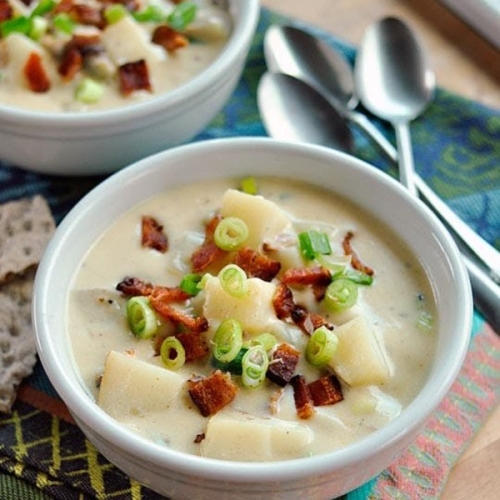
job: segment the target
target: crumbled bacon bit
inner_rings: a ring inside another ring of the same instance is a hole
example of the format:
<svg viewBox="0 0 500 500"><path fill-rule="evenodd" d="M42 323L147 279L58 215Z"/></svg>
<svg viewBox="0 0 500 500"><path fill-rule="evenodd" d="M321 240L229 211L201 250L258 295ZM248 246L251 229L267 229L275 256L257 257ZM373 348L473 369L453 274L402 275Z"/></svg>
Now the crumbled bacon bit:
<svg viewBox="0 0 500 500"><path fill-rule="evenodd" d="M208 223L205 228L205 238L203 244L191 255L191 264L193 272L200 272L206 269L220 258L226 254L226 252L217 247L214 241L214 233L218 224L222 218L220 215L215 215Z"/></svg>
<svg viewBox="0 0 500 500"><path fill-rule="evenodd" d="M243 269L246 273L248 277L255 277L268 282L272 281L277 275L281 268L281 263L270 258L250 248L241 248L236 254L234 258L234 263Z"/></svg>
<svg viewBox="0 0 500 500"><path fill-rule="evenodd" d="M83 66L83 57L79 50L75 47L68 45L64 51L62 58L58 66L58 71L63 81L67 82L73 80L73 79L81 69Z"/></svg>
<svg viewBox="0 0 500 500"><path fill-rule="evenodd" d="M327 375L329 376L324 376L308 384L308 389L315 406L333 405L343 400L343 395L340 383L338 379L335 375Z"/></svg>
<svg viewBox="0 0 500 500"><path fill-rule="evenodd" d="M178 302L182 302L189 299L191 297L189 294L178 287L171 287L155 285L136 277L126 277L116 285L116 289L125 295L132 296L154 296L165 303Z"/></svg>
<svg viewBox="0 0 500 500"><path fill-rule="evenodd" d="M166 25L162 25L157 27L154 31L152 35L152 42L163 47L167 51L171 53L185 47L190 43L187 37Z"/></svg>
<svg viewBox="0 0 500 500"><path fill-rule="evenodd" d="M186 331L176 335L176 337L181 343L185 350L186 362L197 360L205 357L209 352L209 347L205 339L201 334L201 332L190 331Z"/></svg>
<svg viewBox="0 0 500 500"><path fill-rule="evenodd" d="M43 93L49 91L51 84L49 78L43 66L41 55L33 51L28 58L24 68L24 74L27 80L29 88L36 93Z"/></svg>
<svg viewBox="0 0 500 500"><path fill-rule="evenodd" d="M153 291L154 287L151 283L143 281L139 278L135 277L126 277L120 282L116 286L116 290L126 295L131 296L145 296L150 295Z"/></svg>
<svg viewBox="0 0 500 500"><path fill-rule="evenodd" d="M291 383L293 390L294 399L295 405L299 418L304 419L308 419L312 417L315 413L314 404L305 379L302 375L297 375L292 378Z"/></svg>
<svg viewBox="0 0 500 500"><path fill-rule="evenodd" d="M292 378L299 360L300 352L294 347L287 343L283 343L278 346L273 353L271 363L270 361L266 376L267 378L283 388Z"/></svg>
<svg viewBox="0 0 500 500"><path fill-rule="evenodd" d="M296 307L293 296L292 291L284 284L280 282L276 285L276 290L273 297L273 306L275 311L278 318L279 319L283 320L291 316L292 312Z"/></svg>
<svg viewBox="0 0 500 500"><path fill-rule="evenodd" d="M351 241L355 234L351 231L348 231L345 236L342 243L343 249L345 254L351 256L351 264L353 268L366 274L370 276L374 276L374 270L370 267L364 264L359 258L356 251L353 249Z"/></svg>
<svg viewBox="0 0 500 500"><path fill-rule="evenodd" d="M146 62L144 59L127 63L119 66L118 71L120 91L121 91L122 95L127 96L131 94L135 91L141 90L152 91L152 87Z"/></svg>
<svg viewBox="0 0 500 500"><path fill-rule="evenodd" d="M331 274L329 270L320 266L317 266L309 268L296 268L288 269L283 275L281 279L282 282L287 285L328 285L331 281Z"/></svg>
<svg viewBox="0 0 500 500"><path fill-rule="evenodd" d="M7 20L12 18L13 14L13 10L8 0L0 0L0 22Z"/></svg>
<svg viewBox="0 0 500 500"><path fill-rule="evenodd" d="M233 382L229 373L223 373L218 369L205 378L199 379L191 379L189 382L189 387L188 391L191 398L194 403L199 409L202 416L207 417L215 414L232 401L235 397L238 391L237 385Z"/></svg>
<svg viewBox="0 0 500 500"><path fill-rule="evenodd" d="M324 326L331 330L335 327L330 323L322 316L316 313L312 313L308 311L304 306L297 305L292 312L291 317L294 323L302 329L305 333L311 335L318 327Z"/></svg>
<svg viewBox="0 0 500 500"><path fill-rule="evenodd" d="M174 323L174 324L195 332L203 332L207 330L209 325L207 319L201 316L197 317L190 316L187 312L173 307L167 302L163 300L161 295L150 295L151 306L163 317Z"/></svg>
<svg viewBox="0 0 500 500"><path fill-rule="evenodd" d="M163 226L154 218L150 216L143 216L141 220L141 242L142 246L148 248L156 250L164 254L168 249L169 245L167 237L163 231Z"/></svg>
<svg viewBox="0 0 500 500"><path fill-rule="evenodd" d="M206 436L205 433L199 433L201 434L197 434L194 440L194 442L195 444L199 444L204 440Z"/></svg>

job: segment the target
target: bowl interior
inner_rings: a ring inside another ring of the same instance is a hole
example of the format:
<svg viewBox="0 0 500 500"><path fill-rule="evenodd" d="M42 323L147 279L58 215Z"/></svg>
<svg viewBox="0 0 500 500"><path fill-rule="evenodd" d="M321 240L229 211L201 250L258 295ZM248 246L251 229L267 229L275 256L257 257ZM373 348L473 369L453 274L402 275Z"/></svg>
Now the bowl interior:
<svg viewBox="0 0 500 500"><path fill-rule="evenodd" d="M35 286L34 321L40 358L51 381L69 408L85 425L112 442L115 446L153 463L194 471L201 477L217 477L234 480L245 478L301 477L333 468L377 453L421 425L445 395L458 372L467 349L472 311L469 283L456 247L440 223L420 201L411 197L399 184L372 167L352 157L316 146L294 145L267 139L247 138L209 141L176 148L145 159L111 176L80 201L60 225L47 250L38 272ZM65 298L75 269L91 245L108 226L125 211L155 194L183 184L210 178L247 176L269 175L300 179L342 194L381 219L411 247L426 270L433 285L439 314L439 341L435 361L428 382L414 402L393 422L359 442L336 452L323 456L271 464L249 464L227 463L221 469L220 462L182 454L153 444L123 429L97 407L88 395L74 365L65 325Z"/></svg>

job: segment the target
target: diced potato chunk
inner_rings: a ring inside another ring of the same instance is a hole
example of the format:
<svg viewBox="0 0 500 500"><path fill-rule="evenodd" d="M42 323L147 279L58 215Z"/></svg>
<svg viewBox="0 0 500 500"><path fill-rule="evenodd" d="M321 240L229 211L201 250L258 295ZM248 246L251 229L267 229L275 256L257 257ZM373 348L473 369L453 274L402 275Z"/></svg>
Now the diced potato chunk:
<svg viewBox="0 0 500 500"><path fill-rule="evenodd" d="M7 56L7 64L10 69L10 73L14 78L18 79L17 84L24 85L24 78L23 73L30 54L36 53L40 55L42 59L42 64L49 78L53 78L55 71L54 67L45 51L37 43L21 33L11 33L3 41Z"/></svg>
<svg viewBox="0 0 500 500"><path fill-rule="evenodd" d="M220 213L224 216L233 216L242 219L246 224L249 230L249 237L245 245L254 249L259 249L264 241L271 241L278 235L291 227L291 221L287 214L274 203L258 195L252 195L233 189L229 189L224 194Z"/></svg>
<svg viewBox="0 0 500 500"><path fill-rule="evenodd" d="M348 384L352 386L375 385L386 382L391 376L390 366L376 336L376 332L363 316L359 316L334 329L339 341L337 350L330 364L337 374Z"/></svg>
<svg viewBox="0 0 500 500"><path fill-rule="evenodd" d="M119 65L143 59L147 60L160 60L166 58L166 53L162 48L151 43L145 31L129 16L126 16L118 22L108 25L102 34L101 40L105 50L108 54L115 64Z"/></svg>
<svg viewBox="0 0 500 500"><path fill-rule="evenodd" d="M249 294L241 298L233 297L223 289L218 278L211 276L206 280L204 288L205 294L203 309L203 316L207 318L210 324L217 325L225 319L230 318L237 319L248 333L260 333L264 331L281 332L281 322L277 319L272 302L276 287L273 283L266 282L257 278L248 279Z"/></svg>
<svg viewBox="0 0 500 500"><path fill-rule="evenodd" d="M301 424L272 419L266 419L235 412L221 412L210 419L204 440L201 445L201 452L202 456L228 460L247 461L280 460L296 458L306 456L309 444L313 437L309 428Z"/></svg>
<svg viewBox="0 0 500 500"><path fill-rule="evenodd" d="M125 420L139 416L157 412L167 411L178 397L185 380L181 376L168 370L140 360L133 356L115 351L111 351L107 357L98 397L98 405L111 416L119 420Z"/></svg>

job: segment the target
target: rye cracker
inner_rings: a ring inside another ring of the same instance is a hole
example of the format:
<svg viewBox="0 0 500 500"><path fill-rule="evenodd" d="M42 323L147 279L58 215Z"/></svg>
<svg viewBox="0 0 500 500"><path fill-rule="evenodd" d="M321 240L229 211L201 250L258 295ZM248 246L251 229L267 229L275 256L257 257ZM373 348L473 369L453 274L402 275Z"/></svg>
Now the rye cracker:
<svg viewBox="0 0 500 500"><path fill-rule="evenodd" d="M23 379L31 374L36 361L36 347L31 320L31 310L33 287L35 272L44 250L55 229L55 224L47 203L42 196L34 196L0 205L0 412L9 413L16 396L16 392Z"/></svg>
<svg viewBox="0 0 500 500"><path fill-rule="evenodd" d="M5 283L31 269L35 268L40 260L47 244L54 231L55 225L50 209L46 201L42 196L37 195L31 198L25 198L0 205L0 284Z"/></svg>

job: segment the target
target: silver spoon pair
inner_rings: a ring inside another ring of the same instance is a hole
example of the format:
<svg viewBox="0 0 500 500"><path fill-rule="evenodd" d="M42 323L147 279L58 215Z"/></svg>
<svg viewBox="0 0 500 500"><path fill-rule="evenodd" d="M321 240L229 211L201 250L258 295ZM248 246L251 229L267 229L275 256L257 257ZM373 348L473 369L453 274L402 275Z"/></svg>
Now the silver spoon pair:
<svg viewBox="0 0 500 500"><path fill-rule="evenodd" d="M500 281L500 253L477 234L448 207L413 170L408 122L424 110L433 94L434 78L426 64L416 40L405 24L394 18L386 18L368 31L356 60L355 77L349 64L323 41L297 28L289 26L272 26L266 34L264 44L266 62L270 71L261 78L258 90L258 105L266 129L271 136L282 139L309 142L331 147L352 153L352 140L348 122L353 123L369 136L394 163L399 161L407 187L414 182L420 194L448 226L463 250L465 263L471 280L476 307L481 311L496 330L500 332L500 289L497 285ZM355 91L354 79L365 106L378 115L392 122L396 129L403 128L398 145L403 148L410 148L409 153L398 154L392 145L365 116L356 110L359 100ZM467 254L471 251L489 268L489 277ZM408 77L397 83L403 62ZM380 52L384 53L383 65L371 61L381 58ZM388 68L388 73L383 77L375 76ZM384 82L392 81L389 92ZM399 40L394 41L394 32Z"/></svg>

